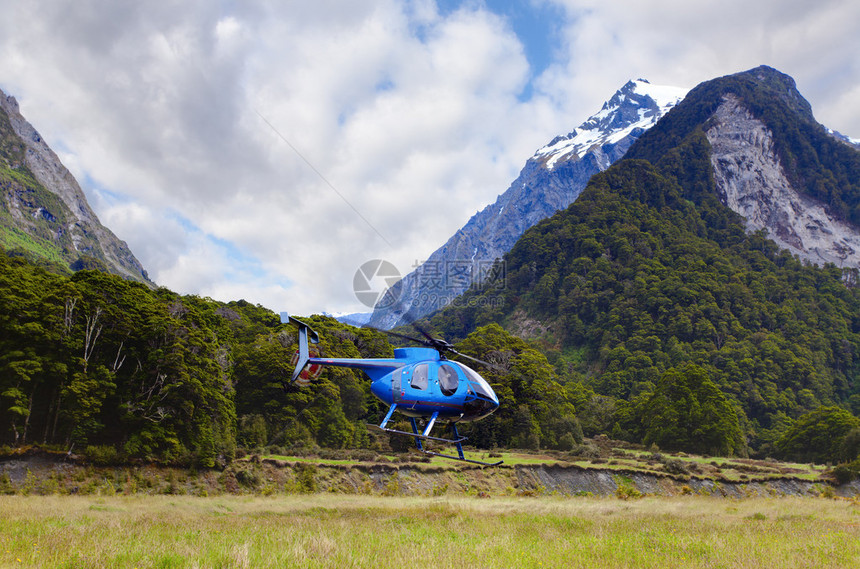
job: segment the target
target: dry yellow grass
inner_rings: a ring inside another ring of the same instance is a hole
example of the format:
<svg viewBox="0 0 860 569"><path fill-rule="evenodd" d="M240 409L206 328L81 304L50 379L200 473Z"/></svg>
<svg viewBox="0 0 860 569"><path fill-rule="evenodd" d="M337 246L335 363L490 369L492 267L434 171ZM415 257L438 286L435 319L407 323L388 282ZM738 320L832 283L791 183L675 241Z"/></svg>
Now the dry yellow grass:
<svg viewBox="0 0 860 569"><path fill-rule="evenodd" d="M313 494L265 497L227 497L207 498L156 496L75 497L65 496L0 496L0 567L137 567L141 568L196 567L509 567L610 568L617 567L688 567L737 568L860 567L860 505L856 501L798 498L728 500L694 496L623 501L612 498L390 498L348 495Z"/></svg>

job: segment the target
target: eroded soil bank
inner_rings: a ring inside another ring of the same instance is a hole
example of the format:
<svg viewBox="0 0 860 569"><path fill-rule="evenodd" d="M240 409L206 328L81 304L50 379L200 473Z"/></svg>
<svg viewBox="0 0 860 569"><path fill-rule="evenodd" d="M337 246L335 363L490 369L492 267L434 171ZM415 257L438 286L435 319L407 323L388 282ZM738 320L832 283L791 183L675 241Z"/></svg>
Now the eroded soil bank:
<svg viewBox="0 0 860 569"><path fill-rule="evenodd" d="M772 476L739 481L692 475L675 475L564 464L522 465L485 468L456 464L440 466L416 463L395 464L391 463L318 464L312 462L266 459L235 461L222 470L193 470L159 467L150 465L103 467L81 464L58 455L35 454L0 460L0 493L26 495L63 494L170 494L209 496L223 494L261 494L328 492L334 493L413 496L470 495L479 497L559 495L580 496L588 495L633 498L643 495L703 495L734 498L761 496L815 496L860 498L860 479L839 486L825 480L814 481L788 476Z"/></svg>

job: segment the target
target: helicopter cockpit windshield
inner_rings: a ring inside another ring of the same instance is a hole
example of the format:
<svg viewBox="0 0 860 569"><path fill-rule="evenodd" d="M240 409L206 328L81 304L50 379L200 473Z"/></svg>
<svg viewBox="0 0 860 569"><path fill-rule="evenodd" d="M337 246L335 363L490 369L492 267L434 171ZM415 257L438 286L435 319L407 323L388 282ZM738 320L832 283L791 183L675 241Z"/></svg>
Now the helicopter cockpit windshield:
<svg viewBox="0 0 860 569"><path fill-rule="evenodd" d="M428 364L420 364L414 367L413 376L411 382L411 387L420 390L426 390L428 387Z"/></svg>
<svg viewBox="0 0 860 569"><path fill-rule="evenodd" d="M478 373L462 363L455 362L464 372L468 380L468 388L466 401L464 403L464 414L461 420L470 421L477 420L490 414L498 407L499 403L497 398L491 387Z"/></svg>
<svg viewBox="0 0 860 569"><path fill-rule="evenodd" d="M469 388L470 392L480 397L488 399L492 401L496 401L496 396L489 384L475 371L470 368L466 365L458 362L455 362L464 372L470 383Z"/></svg>

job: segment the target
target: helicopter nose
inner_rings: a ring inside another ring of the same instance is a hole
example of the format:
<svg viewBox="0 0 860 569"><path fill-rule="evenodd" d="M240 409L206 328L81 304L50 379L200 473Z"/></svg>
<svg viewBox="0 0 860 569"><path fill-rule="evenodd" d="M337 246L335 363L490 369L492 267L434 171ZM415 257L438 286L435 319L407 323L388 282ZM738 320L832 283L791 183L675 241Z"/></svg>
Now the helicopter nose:
<svg viewBox="0 0 860 569"><path fill-rule="evenodd" d="M498 398L491 396L486 398L484 397L475 398L466 402L464 406L465 414L462 420L474 421L494 413L499 406Z"/></svg>

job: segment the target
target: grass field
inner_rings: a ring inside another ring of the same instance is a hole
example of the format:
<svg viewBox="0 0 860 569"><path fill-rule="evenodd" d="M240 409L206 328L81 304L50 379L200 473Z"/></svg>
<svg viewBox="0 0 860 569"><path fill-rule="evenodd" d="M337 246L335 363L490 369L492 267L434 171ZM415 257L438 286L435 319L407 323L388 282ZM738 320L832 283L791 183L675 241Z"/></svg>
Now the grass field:
<svg viewBox="0 0 860 569"><path fill-rule="evenodd" d="M692 496L624 501L613 498L416 498L323 494L262 497L221 496L213 498L178 496L0 496L0 567L136 567L140 568L199 567L489 567L510 568L531 567L588 568L639 567L788 568L811 567L860 567L860 502L817 498L763 498L732 500Z"/></svg>

